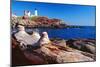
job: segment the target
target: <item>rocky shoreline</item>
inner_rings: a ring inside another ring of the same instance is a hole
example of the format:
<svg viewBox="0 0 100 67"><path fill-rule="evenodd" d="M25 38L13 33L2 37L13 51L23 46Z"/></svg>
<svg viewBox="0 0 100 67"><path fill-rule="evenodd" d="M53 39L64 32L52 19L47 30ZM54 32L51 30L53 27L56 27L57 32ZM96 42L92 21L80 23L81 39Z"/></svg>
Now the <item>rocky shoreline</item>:
<svg viewBox="0 0 100 67"><path fill-rule="evenodd" d="M50 39L52 43L52 45L50 44L39 47L35 47L31 49L33 50L24 50L24 51L20 49L21 48L17 45L19 44L16 40L16 39L12 37L12 58L13 56L12 63L14 65L30 65L34 64L32 65L43 64L53 64L62 63L77 62L94 61L96 60L95 56L96 54L95 50L96 48L95 43L95 39L72 39L68 40L58 39L53 38L55 39Z"/></svg>
<svg viewBox="0 0 100 67"><path fill-rule="evenodd" d="M22 17L11 17L11 24L12 28L16 27L17 24L21 24L26 27L31 28L82 28L82 26L69 25L65 24L65 22L59 19L54 18L52 19L51 19L47 17L38 16L32 17L24 16L20 16Z"/></svg>
<svg viewBox="0 0 100 67"><path fill-rule="evenodd" d="M96 59L96 40L94 39L70 39L66 40L64 39L54 38L50 39L47 32L45 31L44 31L40 33L37 31L36 30L32 31L32 34L27 33L25 30L25 26L21 25L23 24L19 24L17 25L18 31L18 32L12 34L11 42L12 48L12 66L32 65L49 64L67 63L82 62L86 62L95 61Z"/></svg>

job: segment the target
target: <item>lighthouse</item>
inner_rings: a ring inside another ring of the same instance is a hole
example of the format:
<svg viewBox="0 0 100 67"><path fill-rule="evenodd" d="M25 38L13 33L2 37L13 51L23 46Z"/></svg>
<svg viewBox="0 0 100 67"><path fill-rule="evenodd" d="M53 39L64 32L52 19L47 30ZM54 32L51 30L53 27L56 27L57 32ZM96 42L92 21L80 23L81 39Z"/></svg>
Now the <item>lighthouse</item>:
<svg viewBox="0 0 100 67"><path fill-rule="evenodd" d="M35 16L38 16L38 12L36 8L35 9Z"/></svg>

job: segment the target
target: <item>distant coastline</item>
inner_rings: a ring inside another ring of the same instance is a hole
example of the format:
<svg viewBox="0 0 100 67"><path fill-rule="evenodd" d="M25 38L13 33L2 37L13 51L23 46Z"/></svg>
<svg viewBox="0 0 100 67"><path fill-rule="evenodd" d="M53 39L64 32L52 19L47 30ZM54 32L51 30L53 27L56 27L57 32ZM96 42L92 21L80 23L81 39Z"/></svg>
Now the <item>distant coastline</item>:
<svg viewBox="0 0 100 67"><path fill-rule="evenodd" d="M58 29L62 28L60 29L65 28L78 28L79 29L85 27L97 27L95 26L84 26L76 25L72 25L62 26L58 25L60 26L47 26L49 27L43 26L36 26L36 27L24 26L27 28L54 28L52 29L60 28Z"/></svg>
<svg viewBox="0 0 100 67"><path fill-rule="evenodd" d="M47 26L49 27L43 26L37 26L33 27L29 26L24 26L27 28L55 28L53 29L58 28L83 28L85 26L77 26L73 25L63 26L58 25L60 26ZM91 26L89 27L93 27L95 26Z"/></svg>

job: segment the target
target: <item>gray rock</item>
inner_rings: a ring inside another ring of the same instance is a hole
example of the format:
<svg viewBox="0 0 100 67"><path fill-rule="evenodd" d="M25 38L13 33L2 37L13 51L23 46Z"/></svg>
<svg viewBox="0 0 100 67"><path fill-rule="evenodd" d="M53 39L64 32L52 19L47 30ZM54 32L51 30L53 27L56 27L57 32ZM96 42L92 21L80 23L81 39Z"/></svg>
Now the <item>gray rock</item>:
<svg viewBox="0 0 100 67"><path fill-rule="evenodd" d="M21 46L21 48L26 49L27 47L27 45L36 46L40 46L36 43L39 41L40 37L39 33L34 31L32 35L30 35L26 32L25 31L24 26L19 25L18 28L19 26L18 30L19 28L19 32L18 32L14 35L16 39L20 44L19 46Z"/></svg>
<svg viewBox="0 0 100 67"><path fill-rule="evenodd" d="M95 55L95 47L93 43L92 42L88 42L88 40L69 40L71 41L67 41L66 44L70 45L68 46L82 51L83 51L91 53L94 53ZM90 40L89 39L89 41L90 41Z"/></svg>
<svg viewBox="0 0 100 67"><path fill-rule="evenodd" d="M96 47L95 47L91 45L87 44L84 46L88 49L87 50L94 54L96 53Z"/></svg>
<svg viewBox="0 0 100 67"><path fill-rule="evenodd" d="M43 46L41 49L42 53L47 57L48 57L52 58L53 63L54 61L58 63L63 63L72 62L76 62L89 61L93 61L93 59L82 54L78 52L72 51L73 52L69 51L70 52L63 50L61 50L55 46L54 46L48 45L50 46ZM48 60L49 62L50 60L51 59L47 58Z"/></svg>

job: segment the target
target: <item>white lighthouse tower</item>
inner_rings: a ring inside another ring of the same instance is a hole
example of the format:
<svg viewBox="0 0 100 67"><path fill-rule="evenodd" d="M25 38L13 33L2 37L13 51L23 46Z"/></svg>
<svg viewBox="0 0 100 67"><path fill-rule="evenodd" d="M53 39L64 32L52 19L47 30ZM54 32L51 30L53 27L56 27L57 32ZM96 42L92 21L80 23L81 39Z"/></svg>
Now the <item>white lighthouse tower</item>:
<svg viewBox="0 0 100 67"><path fill-rule="evenodd" d="M35 16L38 16L38 12L36 8L35 9Z"/></svg>

